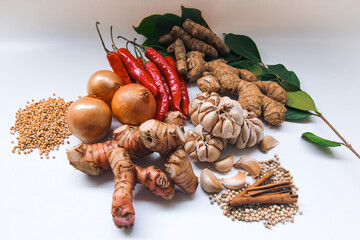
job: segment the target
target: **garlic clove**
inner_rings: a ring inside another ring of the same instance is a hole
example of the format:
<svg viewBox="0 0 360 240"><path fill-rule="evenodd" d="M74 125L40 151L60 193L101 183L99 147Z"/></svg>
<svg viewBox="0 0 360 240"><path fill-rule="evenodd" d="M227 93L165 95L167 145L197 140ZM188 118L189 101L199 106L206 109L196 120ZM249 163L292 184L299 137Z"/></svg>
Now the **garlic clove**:
<svg viewBox="0 0 360 240"><path fill-rule="evenodd" d="M234 167L238 168L242 168L249 172L251 176L255 178L256 177L260 175L260 173L261 169L259 164L255 159L247 157L241 157L234 165Z"/></svg>
<svg viewBox="0 0 360 240"><path fill-rule="evenodd" d="M262 152L266 153L271 149L278 145L279 143L275 138L269 135L265 136L264 136L262 140L259 144L259 147Z"/></svg>
<svg viewBox="0 0 360 240"><path fill-rule="evenodd" d="M200 183L203 190L209 193L215 193L220 192L223 187L219 179L214 175L212 171L211 171L207 168L206 168L201 172L200 179Z"/></svg>
<svg viewBox="0 0 360 240"><path fill-rule="evenodd" d="M213 163L212 162L212 167L219 172L223 172L221 173L227 172L232 168L234 160L233 155L230 155L225 158L221 160L217 161Z"/></svg>
<svg viewBox="0 0 360 240"><path fill-rule="evenodd" d="M220 179L221 182L226 188L231 189L237 190L241 188L245 185L246 181L246 176L243 172L239 171L237 175L233 176L234 177L224 178Z"/></svg>

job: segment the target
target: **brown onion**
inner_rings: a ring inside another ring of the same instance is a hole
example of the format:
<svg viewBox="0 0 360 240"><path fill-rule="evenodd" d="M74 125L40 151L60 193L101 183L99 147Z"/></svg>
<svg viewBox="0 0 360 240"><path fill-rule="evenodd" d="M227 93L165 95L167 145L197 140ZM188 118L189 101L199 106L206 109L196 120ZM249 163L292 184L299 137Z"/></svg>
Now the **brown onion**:
<svg viewBox="0 0 360 240"><path fill-rule="evenodd" d="M145 87L141 85L137 84L128 84L121 87L115 94L111 103L111 107L114 115L122 124L139 125L144 122L150 119L154 118L156 111L156 104L155 99L151 92Z"/></svg>
<svg viewBox="0 0 360 240"><path fill-rule="evenodd" d="M114 94L119 88L119 87L123 85L123 82L119 76L115 73L111 71L107 70L101 70L96 72L89 78L87 86L87 90L89 95L94 95L101 98L103 100L107 103L110 104Z"/></svg>
<svg viewBox="0 0 360 240"><path fill-rule="evenodd" d="M88 96L75 100L71 105L68 110L67 117L67 123L71 133L79 139L84 143L93 143L99 140L105 136L110 129L111 121L111 111L109 107L105 102L100 99L93 97Z"/></svg>

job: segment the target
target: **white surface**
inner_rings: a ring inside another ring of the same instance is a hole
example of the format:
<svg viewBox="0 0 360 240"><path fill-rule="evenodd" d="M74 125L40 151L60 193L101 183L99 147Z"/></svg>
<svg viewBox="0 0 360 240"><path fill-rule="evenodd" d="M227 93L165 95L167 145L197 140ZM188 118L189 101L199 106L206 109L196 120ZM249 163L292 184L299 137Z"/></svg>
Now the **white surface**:
<svg viewBox="0 0 360 240"><path fill-rule="evenodd" d="M359 239L360 211L358 204L360 193L360 161L345 147L326 149L317 147L301 139L301 133L311 131L321 136L336 140L335 134L319 119L312 117L299 123L286 122L278 129L266 129L266 134L275 136L281 144L267 154L262 154L255 148L239 151L227 149L237 155L250 155L259 160L270 159L275 152L279 155L283 166L291 171L299 188L299 204L304 214L295 216L295 223L280 224L269 231L260 223L233 222L222 215L222 210L217 206L210 205L207 195L200 189L191 197L179 191L173 201L165 201L153 195L141 186L137 186L134 196L134 205L136 212L136 224L130 232L121 231L113 225L110 210L113 187L113 180L110 172L98 177L89 177L74 169L69 165L65 155L66 145L55 153L56 159L40 159L37 153L17 156L11 153L13 136L8 133L17 109L24 106L28 100L46 98L54 92L69 101L86 94L86 81L93 72L102 69L109 69L106 59L95 30L95 20L101 21L102 32L108 42L108 26L113 23L116 32L131 37L137 36L130 26L139 24L142 18L151 14L170 12L180 15L180 2L154 1L60 1L0 1L1 34L0 41L1 91L1 108L3 112L1 119L0 232L0 239L153 239L235 239L305 239ZM358 1L183 1L184 6L200 8L206 21L217 33L230 32L249 35L256 41L265 64L281 63L298 74L302 84L302 88L312 96L318 108L355 148L360 152L359 109L359 73L360 42ZM197 88L193 85L190 89L191 99L198 93ZM199 174L204 165L194 165L195 173ZM158 161L144 161L140 164L146 166ZM72 136L71 145L79 143Z"/></svg>

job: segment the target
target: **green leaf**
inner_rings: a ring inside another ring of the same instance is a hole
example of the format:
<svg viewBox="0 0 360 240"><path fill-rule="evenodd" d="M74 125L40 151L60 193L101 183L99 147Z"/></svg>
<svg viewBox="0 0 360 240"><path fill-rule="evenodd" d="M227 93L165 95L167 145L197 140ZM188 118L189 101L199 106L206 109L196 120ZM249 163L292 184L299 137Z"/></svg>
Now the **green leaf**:
<svg viewBox="0 0 360 240"><path fill-rule="evenodd" d="M259 52L255 43L252 39L247 36L243 35L236 35L231 33L225 35L225 42L232 51L237 54L247 59L257 62L261 62L261 58Z"/></svg>
<svg viewBox="0 0 360 240"><path fill-rule="evenodd" d="M270 80L275 81L276 77L273 73L262 66L261 67L258 63L251 60L237 60L239 61L230 62L229 65L230 65L237 68L244 69L248 70L255 74L258 80L266 81Z"/></svg>
<svg viewBox="0 0 360 240"><path fill-rule="evenodd" d="M293 108L287 106L287 111L285 115L285 119L288 120L297 120L304 119L314 114L310 113L312 112L304 111Z"/></svg>
<svg viewBox="0 0 360 240"><path fill-rule="evenodd" d="M288 82L282 81L280 79L276 78L275 81L277 81L281 87L282 86L286 91L292 92L297 91L301 91L301 89L294 85Z"/></svg>
<svg viewBox="0 0 360 240"><path fill-rule="evenodd" d="M159 33L157 31L157 23L158 19L162 16L159 14L155 14L147 17L142 20L138 27L133 26L134 29L137 33L142 35L148 38L154 38L158 39L161 35L159 37Z"/></svg>
<svg viewBox="0 0 360 240"><path fill-rule="evenodd" d="M302 91L287 91L287 95L288 99L286 103L286 105L300 110L307 111L311 110L317 112L319 112L318 111L312 98L306 92Z"/></svg>
<svg viewBox="0 0 360 240"><path fill-rule="evenodd" d="M223 57L218 57L221 58L222 58L229 64L233 62L244 60L243 57L242 57L238 55L233 52L230 52L230 53Z"/></svg>
<svg viewBox="0 0 360 240"><path fill-rule="evenodd" d="M161 17L157 19L157 22L156 27L158 36L160 37L165 34L170 33L170 32L175 25L180 26L182 26L182 22L180 17L176 15L168 13L161 15Z"/></svg>
<svg viewBox="0 0 360 240"><path fill-rule="evenodd" d="M184 21L188 18L199 24L200 24L210 29L208 25L204 19L203 18L200 10L193 8L187 8L183 6L181 6L182 11L181 18L182 22L186 22Z"/></svg>
<svg viewBox="0 0 360 240"><path fill-rule="evenodd" d="M344 143L329 140L322 138L310 132L306 132L302 134L302 138L303 138L308 141L325 147L337 147L345 144L342 144Z"/></svg>
<svg viewBox="0 0 360 240"><path fill-rule="evenodd" d="M268 68L286 82L289 83L290 83L295 86L298 87L298 91L300 88L300 82L296 74L292 71L287 70L285 66L281 64L278 64L274 65L268 65Z"/></svg>
<svg viewBox="0 0 360 240"><path fill-rule="evenodd" d="M182 25L181 18L178 16L173 14L167 13L163 15L157 14L156 14L145 17L141 22L138 27L134 26L134 30L139 34L151 39L157 39L161 37L163 35L170 32L173 26L176 25L180 26Z"/></svg>

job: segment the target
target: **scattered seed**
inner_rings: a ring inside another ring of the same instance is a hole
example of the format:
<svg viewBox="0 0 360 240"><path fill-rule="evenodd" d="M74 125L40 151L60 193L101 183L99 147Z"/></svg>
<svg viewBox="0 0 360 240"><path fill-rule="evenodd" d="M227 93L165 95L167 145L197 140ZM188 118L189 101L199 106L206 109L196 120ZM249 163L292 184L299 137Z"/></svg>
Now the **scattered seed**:
<svg viewBox="0 0 360 240"><path fill-rule="evenodd" d="M47 100L43 99L38 102L36 102L32 99L33 104L28 101L24 109L20 108L16 113L15 118L15 124L10 129L11 134L17 133L19 137L15 137L18 141L12 152L16 150L19 155L21 150L24 154L29 154L35 149L39 149L39 154L41 155L45 153L45 157L49 158L49 152L53 150L63 143L64 139L68 138L71 133L67 126L66 119L67 111L72 102L66 102L61 98L49 98Z"/></svg>

